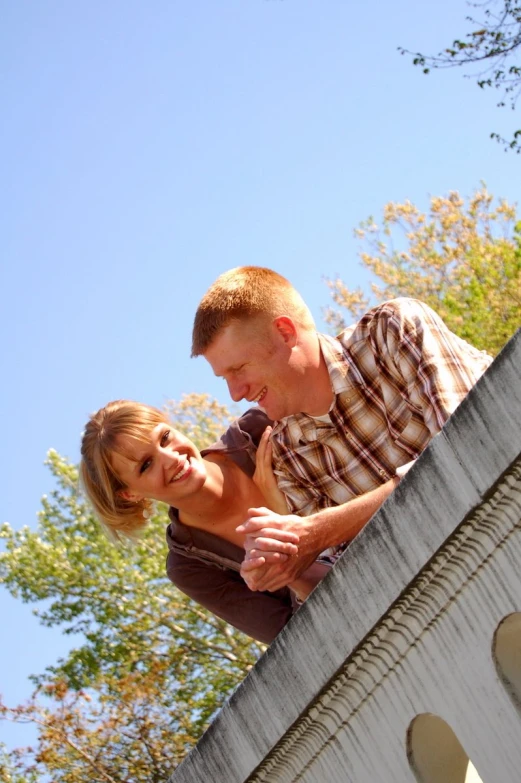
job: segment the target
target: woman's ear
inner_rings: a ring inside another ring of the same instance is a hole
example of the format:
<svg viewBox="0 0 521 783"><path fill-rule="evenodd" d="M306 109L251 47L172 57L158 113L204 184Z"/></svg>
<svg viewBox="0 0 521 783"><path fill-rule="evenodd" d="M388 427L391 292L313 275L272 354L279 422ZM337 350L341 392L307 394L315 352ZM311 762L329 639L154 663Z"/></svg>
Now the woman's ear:
<svg viewBox="0 0 521 783"><path fill-rule="evenodd" d="M121 489L116 493L123 499L128 501L137 503L143 500L143 496L141 496L126 489Z"/></svg>

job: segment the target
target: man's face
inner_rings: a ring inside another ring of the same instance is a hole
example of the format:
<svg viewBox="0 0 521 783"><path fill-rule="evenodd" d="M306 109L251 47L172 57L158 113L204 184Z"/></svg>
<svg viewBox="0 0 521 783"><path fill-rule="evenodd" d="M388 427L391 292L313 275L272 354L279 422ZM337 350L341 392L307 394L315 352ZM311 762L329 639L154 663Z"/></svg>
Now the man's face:
<svg viewBox="0 0 521 783"><path fill-rule="evenodd" d="M270 323L257 320L233 322L223 329L204 354L216 376L225 378L231 398L237 402L243 399L257 403L271 419L277 420L301 411L301 393L304 380L304 370L290 332L279 328L276 321Z"/></svg>

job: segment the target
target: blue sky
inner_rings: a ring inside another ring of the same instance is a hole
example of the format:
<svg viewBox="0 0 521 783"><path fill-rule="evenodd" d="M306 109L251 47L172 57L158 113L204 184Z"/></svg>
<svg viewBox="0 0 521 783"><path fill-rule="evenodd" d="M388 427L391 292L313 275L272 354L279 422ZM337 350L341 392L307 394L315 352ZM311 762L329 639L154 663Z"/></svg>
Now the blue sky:
<svg viewBox="0 0 521 783"><path fill-rule="evenodd" d="M288 277L300 290L322 328L322 309L330 303L323 277L339 275L352 286L367 282L358 260L353 228L368 215L378 216L386 201L408 199L426 208L429 196L456 190L469 196L483 179L493 193L515 202L519 191L521 157L505 153L487 137L493 129L510 137L517 116L495 109L496 96L481 91L457 70L424 75L396 52L398 45L434 53L465 31L465 0L400 0L380 6L336 0L123 0L3 2L0 36L1 164L0 220L2 261L0 274L3 380L0 396L4 416L1 467L0 521L35 526L41 496L53 487L43 462L50 447L77 461L81 433L88 414L112 399L126 397L158 405L189 392L208 392L227 403L225 384L215 379L203 359L189 359L192 318L200 297L221 271L242 264L268 265ZM40 672L71 644L59 631L41 628L28 608L0 589L0 608L4 631L0 655L0 691L11 705L29 696L28 674ZM22 744L30 733L0 724L0 740Z"/></svg>

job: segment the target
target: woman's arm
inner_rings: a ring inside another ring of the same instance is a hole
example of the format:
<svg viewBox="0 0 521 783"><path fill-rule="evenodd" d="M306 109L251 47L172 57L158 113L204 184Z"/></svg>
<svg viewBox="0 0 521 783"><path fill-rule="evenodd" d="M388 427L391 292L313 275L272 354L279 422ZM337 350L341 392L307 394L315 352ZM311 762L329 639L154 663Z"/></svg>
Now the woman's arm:
<svg viewBox="0 0 521 783"><path fill-rule="evenodd" d="M270 438L272 427L268 426L261 437L256 457L256 470L252 479L265 498L267 507L279 514L287 514L289 509L284 495L278 487L272 467L272 448ZM288 585L300 601L304 601L329 570L329 566L316 562L310 565L301 576ZM248 557L259 556L264 564L266 551L253 550L249 552ZM278 540L277 536L279 531L274 530L273 545L276 548ZM267 541L266 535L263 541Z"/></svg>
<svg viewBox="0 0 521 783"><path fill-rule="evenodd" d="M171 550L167 559L167 574L170 580L179 590L210 611L247 635L269 645L292 615L293 609L289 590L282 590L269 593L251 591L238 573L227 568L222 568L198 559L183 555Z"/></svg>
<svg viewBox="0 0 521 783"><path fill-rule="evenodd" d="M271 510L279 514L285 515L289 513L289 509L284 495L278 487L272 466L272 448L270 437L272 430L272 426L267 426L262 435L259 444L256 455L256 468L252 479L265 498L266 506Z"/></svg>
<svg viewBox="0 0 521 783"><path fill-rule="evenodd" d="M311 592L330 570L331 566L315 561L305 570L303 574L288 585L300 601L304 601Z"/></svg>

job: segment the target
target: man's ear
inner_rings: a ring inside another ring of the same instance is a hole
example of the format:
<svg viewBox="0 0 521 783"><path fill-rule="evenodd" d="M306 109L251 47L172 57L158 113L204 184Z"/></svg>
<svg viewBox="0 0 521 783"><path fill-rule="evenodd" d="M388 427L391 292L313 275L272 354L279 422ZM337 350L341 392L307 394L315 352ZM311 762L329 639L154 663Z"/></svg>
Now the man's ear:
<svg viewBox="0 0 521 783"><path fill-rule="evenodd" d="M143 497L126 489L120 489L117 493L120 497L127 501L136 503L142 500Z"/></svg>
<svg viewBox="0 0 521 783"><path fill-rule="evenodd" d="M297 328L293 320L288 316L280 316L273 320L273 325L288 347L292 348L298 343L298 333Z"/></svg>

